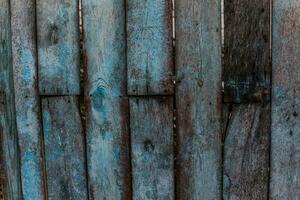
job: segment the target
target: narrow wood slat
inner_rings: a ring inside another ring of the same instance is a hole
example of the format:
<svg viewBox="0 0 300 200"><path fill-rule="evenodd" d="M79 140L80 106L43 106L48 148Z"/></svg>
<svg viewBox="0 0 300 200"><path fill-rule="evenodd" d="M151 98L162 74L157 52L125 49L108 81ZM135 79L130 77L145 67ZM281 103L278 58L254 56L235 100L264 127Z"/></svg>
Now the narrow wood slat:
<svg viewBox="0 0 300 200"><path fill-rule="evenodd" d="M20 152L21 176L23 197L25 200L30 199L44 199L43 167L42 166L41 134L40 113L39 100L37 84L36 49L35 26L35 0L22 1L16 0L11 0L11 13L12 35L12 47L13 57L14 79L16 112L18 137Z"/></svg>
<svg viewBox="0 0 300 200"><path fill-rule="evenodd" d="M273 0L273 41L272 52L273 56L272 60L273 66L272 79L273 83L272 96L272 123L271 170L270 199L277 200L300 199L300 111L300 58L299 54L300 40L300 0Z"/></svg>
<svg viewBox="0 0 300 200"><path fill-rule="evenodd" d="M79 63L80 59L79 52L79 21L78 1L64 0L36 0L37 20L37 29L38 49L39 83L39 88L40 94L49 95L61 95L80 94L79 79Z"/></svg>
<svg viewBox="0 0 300 200"><path fill-rule="evenodd" d="M174 175L173 166L174 162L173 149L173 97L163 97L161 98L134 98L130 99L130 117L131 139L132 170L133 198L137 200L142 199L174 199Z"/></svg>
<svg viewBox="0 0 300 200"><path fill-rule="evenodd" d="M270 94L269 90L270 86L270 73L271 69L270 64L270 10L270 0L256 0L252 1L236 0L224 0L224 7L224 61L224 101L229 102L234 102L238 103L242 102L265 101L270 101Z"/></svg>
<svg viewBox="0 0 300 200"><path fill-rule="evenodd" d="M172 0L154 0L150 1L146 0L127 0L127 54L128 76L128 93L131 95L173 94L173 83L172 79L173 71L173 58L172 35Z"/></svg>
<svg viewBox="0 0 300 200"><path fill-rule="evenodd" d="M87 82L85 95L87 111L86 127L87 141L87 156L89 180L89 195L90 199L130 199L131 194L130 161L129 157L128 108L128 99L126 99L126 63L125 44L126 40L125 35L125 6L123 0L83 0L84 46L84 57L87 68Z"/></svg>
<svg viewBox="0 0 300 200"><path fill-rule="evenodd" d="M176 95L178 132L177 136L178 140L177 173L177 197L180 199L200 199L211 200L220 199L221 195L221 125L220 121L221 115L221 36L221 1L217 0L204 1L202 0L175 0L176 26L176 57L177 91Z"/></svg>
<svg viewBox="0 0 300 200"><path fill-rule="evenodd" d="M226 200L240 199L247 200L263 200L268 198L269 170L269 158L270 124L270 104L263 105L259 104L234 104L229 113L227 127L225 131L224 156L223 181L223 199Z"/></svg>
<svg viewBox="0 0 300 200"><path fill-rule="evenodd" d="M85 164L85 154L83 130L82 129L77 97L64 96L66 97L55 97L43 98L42 103L43 129L45 148L45 153L47 181L48 200L66 199L81 200L87 199L87 190Z"/></svg>
<svg viewBox="0 0 300 200"><path fill-rule="evenodd" d="M0 0L0 47L0 137L1 145L0 149L1 156L0 154L1 161L0 165L1 170L0 175L0 184L3 185L1 193L5 196L2 197L5 199L18 200L22 198L21 193L20 170L18 152L17 136L15 116L14 99L13 75L12 61L11 46L11 42L10 9L8 0Z"/></svg>

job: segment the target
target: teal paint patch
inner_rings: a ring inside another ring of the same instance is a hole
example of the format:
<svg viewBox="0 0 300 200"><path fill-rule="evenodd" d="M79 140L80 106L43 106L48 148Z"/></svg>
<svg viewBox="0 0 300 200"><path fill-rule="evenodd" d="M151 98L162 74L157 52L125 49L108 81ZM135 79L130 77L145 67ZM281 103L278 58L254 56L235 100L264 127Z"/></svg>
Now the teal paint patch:
<svg viewBox="0 0 300 200"><path fill-rule="evenodd" d="M34 59L30 50L28 49L24 49L21 54L20 58L21 70L21 78L25 81L31 81L33 77L33 72L32 68L36 67L35 66L35 64Z"/></svg>

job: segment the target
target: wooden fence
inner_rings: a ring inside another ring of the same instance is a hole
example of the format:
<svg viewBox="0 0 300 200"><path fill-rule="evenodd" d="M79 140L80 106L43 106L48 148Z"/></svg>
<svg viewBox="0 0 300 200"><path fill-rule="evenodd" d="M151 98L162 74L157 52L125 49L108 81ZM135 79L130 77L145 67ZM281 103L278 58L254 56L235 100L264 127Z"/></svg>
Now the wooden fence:
<svg viewBox="0 0 300 200"><path fill-rule="evenodd" d="M300 0L224 0L224 4L219 0L130 0L0 0L0 95L1 177L1 199L23 200L85 200L145 199L220 200L300 200ZM224 7L224 19L220 13Z"/></svg>

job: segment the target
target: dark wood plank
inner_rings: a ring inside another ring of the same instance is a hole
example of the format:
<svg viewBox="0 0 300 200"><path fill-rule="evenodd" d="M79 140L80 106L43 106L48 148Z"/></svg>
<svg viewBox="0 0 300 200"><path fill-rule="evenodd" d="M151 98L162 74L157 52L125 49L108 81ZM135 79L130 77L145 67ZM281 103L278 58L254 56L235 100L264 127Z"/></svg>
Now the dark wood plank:
<svg viewBox="0 0 300 200"><path fill-rule="evenodd" d="M75 97L66 96L64 97L55 97L43 98L42 103L43 129L45 148L45 153L47 181L48 200L54 200L63 199L82 200L87 199L87 190L85 164L85 156L84 139L79 110L78 99Z"/></svg>
<svg viewBox="0 0 300 200"><path fill-rule="evenodd" d="M90 199L130 199L131 195L130 161L129 156L128 109L128 99L126 99L126 51L125 24L125 5L123 0L84 0L83 5L84 45L84 57L87 68L87 81L85 98L86 98L87 115L86 122L87 146L87 156L89 180L89 195Z"/></svg>
<svg viewBox="0 0 300 200"><path fill-rule="evenodd" d="M64 0L36 0L37 20L37 29L38 49L39 83L39 88L40 94L49 95L61 95L80 94L79 79L79 26L78 1Z"/></svg>
<svg viewBox="0 0 300 200"><path fill-rule="evenodd" d="M173 94L173 70L174 66L173 61L172 32L172 0L154 0L150 1L146 0L128 0L127 3L127 61L128 71L128 93L131 95Z"/></svg>
<svg viewBox="0 0 300 200"><path fill-rule="evenodd" d="M42 153L40 115L39 98L37 84L36 49L35 26L35 0L22 1L16 0L11 0L11 13L12 35L13 66L14 72L15 101L18 137L20 152L21 176L23 197L25 200L34 199L44 199L43 169L42 164Z"/></svg>
<svg viewBox="0 0 300 200"><path fill-rule="evenodd" d="M133 199L174 199L174 170L173 139L173 97L151 98L144 97L146 98L134 98L130 99L130 118L131 140L132 169Z"/></svg>
<svg viewBox="0 0 300 200"><path fill-rule="evenodd" d="M178 137L177 176L177 195L178 199L196 199L215 200L221 198L221 127L220 121L221 117L221 47L221 1L217 0L204 1L202 0L175 0L176 26L176 57L177 89L176 97L177 111Z"/></svg>
<svg viewBox="0 0 300 200"><path fill-rule="evenodd" d="M224 156L223 181L223 199L226 200L240 199L247 200L264 200L268 198L269 170L269 147L270 135L270 104L263 105L259 104L236 104L231 107L228 118L227 126L225 131Z"/></svg>
<svg viewBox="0 0 300 200"><path fill-rule="evenodd" d="M270 101L270 94L269 90L270 86L270 73L271 69L270 60L270 0L254 0L250 1L240 0L224 0L224 7L224 61L224 101L229 102L234 102L238 103L242 102L265 101Z"/></svg>
<svg viewBox="0 0 300 200"><path fill-rule="evenodd" d="M0 151L1 155L0 166L1 170L0 175L0 183L3 187L1 192L4 199L18 200L22 198L21 193L21 189L20 168L19 164L17 136L15 116L14 99L13 74L12 62L11 41L10 16L10 9L8 0L0 0L0 47L0 143L1 141Z"/></svg>
<svg viewBox="0 0 300 200"><path fill-rule="evenodd" d="M300 4L299 0L273 0L273 41L272 52L273 56L272 61L273 65L272 78L273 83L272 94L272 133L271 172L270 199L277 200L300 199L300 111L300 58L299 54L300 42Z"/></svg>

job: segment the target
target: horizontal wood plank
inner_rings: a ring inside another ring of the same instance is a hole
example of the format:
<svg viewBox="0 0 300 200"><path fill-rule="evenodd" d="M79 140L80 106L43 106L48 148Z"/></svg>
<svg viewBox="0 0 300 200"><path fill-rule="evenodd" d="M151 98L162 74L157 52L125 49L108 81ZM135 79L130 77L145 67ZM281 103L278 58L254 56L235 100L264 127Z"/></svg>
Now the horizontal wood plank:
<svg viewBox="0 0 300 200"><path fill-rule="evenodd" d="M174 66L173 61L172 32L172 0L154 0L150 1L146 0L128 0L126 5L127 9L127 55L128 77L128 93L131 95L138 95L173 94L173 70Z"/></svg>
<svg viewBox="0 0 300 200"><path fill-rule="evenodd" d="M173 97L149 98L130 98L130 117L131 139L132 171L133 199L137 200L144 199L174 199L174 178L173 131Z"/></svg>

